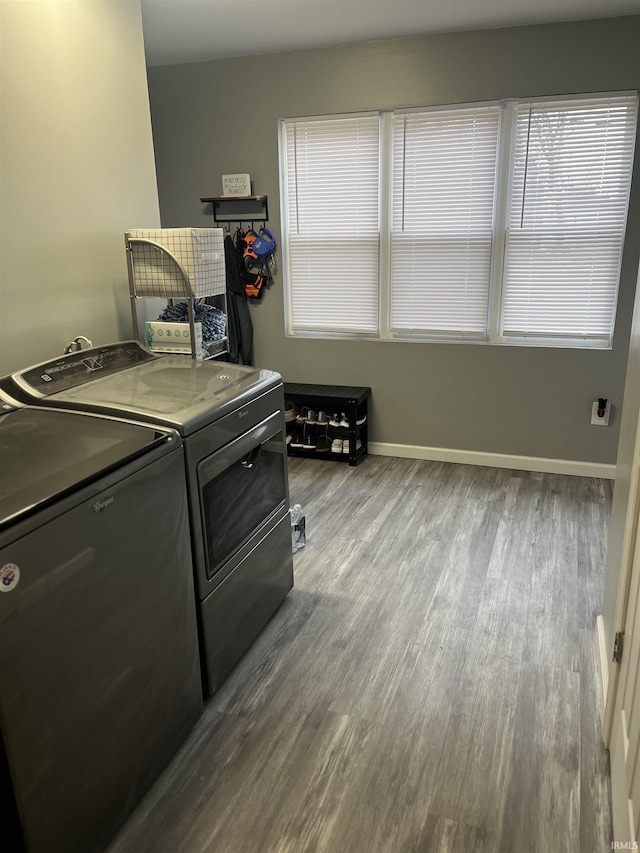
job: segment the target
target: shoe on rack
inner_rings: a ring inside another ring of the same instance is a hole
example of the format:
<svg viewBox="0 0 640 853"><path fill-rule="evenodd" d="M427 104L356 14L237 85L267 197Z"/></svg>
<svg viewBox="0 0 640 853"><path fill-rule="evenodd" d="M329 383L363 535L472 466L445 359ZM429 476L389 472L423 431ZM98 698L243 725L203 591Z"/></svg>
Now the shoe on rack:
<svg viewBox="0 0 640 853"><path fill-rule="evenodd" d="M361 418L356 420L356 424L355 422L356 427L362 426L366 421L367 420L367 416L365 415Z"/></svg>
<svg viewBox="0 0 640 853"><path fill-rule="evenodd" d="M319 411L317 421L319 426L327 426L329 423L329 419L327 413L323 411Z"/></svg>
<svg viewBox="0 0 640 853"><path fill-rule="evenodd" d="M350 451L349 446L349 440L347 439L343 441L343 445L342 452L347 455ZM355 448L356 454L362 447L362 442L358 439L356 441Z"/></svg>
<svg viewBox="0 0 640 853"><path fill-rule="evenodd" d="M318 453L325 453L329 452L332 446L332 442L331 441L326 434L324 434L317 437L316 444L316 449Z"/></svg>
<svg viewBox="0 0 640 853"><path fill-rule="evenodd" d="M333 439L331 446L331 453L343 453L343 439Z"/></svg>
<svg viewBox="0 0 640 853"><path fill-rule="evenodd" d="M297 407L290 401L286 401L285 399L284 418L286 422L294 421L298 412Z"/></svg>
<svg viewBox="0 0 640 853"><path fill-rule="evenodd" d="M346 413L343 412L339 424L340 427L347 428L349 427L349 422L347 418Z"/></svg>
<svg viewBox="0 0 640 853"><path fill-rule="evenodd" d="M311 424L309 422L305 425L303 437L303 449L308 450L316 450L316 423Z"/></svg>
<svg viewBox="0 0 640 853"><path fill-rule="evenodd" d="M309 409L307 415L306 419L307 423L312 424L317 424L318 422L318 417L315 411Z"/></svg>
<svg viewBox="0 0 640 853"><path fill-rule="evenodd" d="M289 445L292 441L293 436L291 434L287 434L286 437L286 444Z"/></svg>
<svg viewBox="0 0 640 853"><path fill-rule="evenodd" d="M299 449L303 449L303 440L301 434L294 434L290 444L291 448Z"/></svg>
<svg viewBox="0 0 640 853"><path fill-rule="evenodd" d="M329 421L329 426L339 427L341 418L340 414L336 413L334 413L331 417Z"/></svg>
<svg viewBox="0 0 640 853"><path fill-rule="evenodd" d="M300 425L305 424L309 412L309 408L305 406L301 408L300 412L296 415L295 422Z"/></svg>

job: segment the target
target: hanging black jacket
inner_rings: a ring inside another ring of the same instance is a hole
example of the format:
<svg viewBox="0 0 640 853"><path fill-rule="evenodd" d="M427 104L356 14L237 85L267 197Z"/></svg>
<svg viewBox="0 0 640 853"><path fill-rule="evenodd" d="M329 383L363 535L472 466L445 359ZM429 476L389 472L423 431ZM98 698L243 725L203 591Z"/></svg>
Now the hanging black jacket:
<svg viewBox="0 0 640 853"><path fill-rule="evenodd" d="M253 328L248 301L240 273L238 255L231 236L227 235L224 242L226 273L229 349L229 355L231 363L239 363L250 366L253 362Z"/></svg>

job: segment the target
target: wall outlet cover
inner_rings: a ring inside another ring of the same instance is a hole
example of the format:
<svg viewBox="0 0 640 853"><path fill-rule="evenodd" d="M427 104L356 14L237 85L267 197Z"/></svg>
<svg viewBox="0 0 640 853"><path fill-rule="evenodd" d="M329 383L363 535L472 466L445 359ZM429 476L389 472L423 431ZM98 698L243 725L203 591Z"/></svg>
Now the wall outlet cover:
<svg viewBox="0 0 640 853"><path fill-rule="evenodd" d="M609 422L611 406L609 400L607 402L603 418L598 416L598 401L593 401L592 406L591 425L609 426Z"/></svg>

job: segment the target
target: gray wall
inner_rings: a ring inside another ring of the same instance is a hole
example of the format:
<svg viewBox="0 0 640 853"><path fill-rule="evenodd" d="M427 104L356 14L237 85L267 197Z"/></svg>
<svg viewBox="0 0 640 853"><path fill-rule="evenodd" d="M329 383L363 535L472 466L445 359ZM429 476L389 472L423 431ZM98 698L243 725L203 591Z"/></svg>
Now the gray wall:
<svg viewBox="0 0 640 853"><path fill-rule="evenodd" d="M83 333L97 344L131 336L128 289L123 232L130 227L159 226L159 211L139 0L68 0L61 2L34 0L27 2L2 2L1 204L0 299L0 375L62 353L65 343Z"/></svg>
<svg viewBox="0 0 640 853"><path fill-rule="evenodd" d="M211 226L210 208L199 203L199 197L220 195L222 173L250 172L255 192L268 194L272 229L279 235L277 120L282 117L418 105L635 88L640 86L640 17L450 34L405 40L393 40L245 58L149 68L149 85L163 226ZM373 391L370 438L376 441L611 463L615 462L626 360L638 260L638 227L640 223L640 181L635 180L613 350L604 352L482 345L310 340L289 339L284 334L282 282L279 277L259 307L253 309L257 363L280 371L290 381L370 385ZM600 395L611 399L615 408L610 428L590 426L591 401Z"/></svg>

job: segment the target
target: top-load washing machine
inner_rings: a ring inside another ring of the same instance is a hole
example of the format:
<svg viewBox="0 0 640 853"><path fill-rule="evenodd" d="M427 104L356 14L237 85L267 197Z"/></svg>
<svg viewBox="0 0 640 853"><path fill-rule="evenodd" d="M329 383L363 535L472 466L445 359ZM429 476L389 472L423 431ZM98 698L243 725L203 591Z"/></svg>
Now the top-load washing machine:
<svg viewBox="0 0 640 853"><path fill-rule="evenodd" d="M293 585L283 386L281 377L275 372L213 361L198 362L184 356L156 356L133 340L74 353L14 374L0 384L25 401L46 406L108 414L172 427L180 433L184 441L193 553L198 593L203 672L206 690L213 694L277 609Z"/></svg>
<svg viewBox="0 0 640 853"><path fill-rule="evenodd" d="M21 406L0 392L0 849L10 851L26 848L31 853L89 853L103 849L187 736L203 709L182 444L176 431L91 415Z"/></svg>

